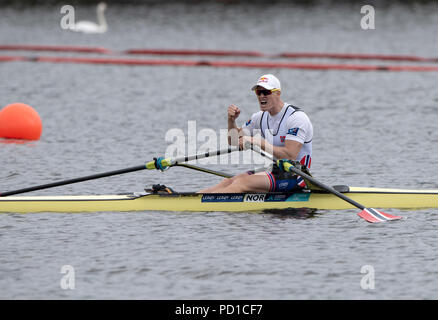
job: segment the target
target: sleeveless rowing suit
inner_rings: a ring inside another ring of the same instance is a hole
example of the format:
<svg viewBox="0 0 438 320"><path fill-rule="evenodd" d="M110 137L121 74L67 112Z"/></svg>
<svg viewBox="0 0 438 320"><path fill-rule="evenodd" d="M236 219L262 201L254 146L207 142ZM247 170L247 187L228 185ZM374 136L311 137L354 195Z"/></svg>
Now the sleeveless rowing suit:
<svg viewBox="0 0 438 320"><path fill-rule="evenodd" d="M289 159L298 161L303 165L310 169L311 164L313 128L309 118L300 108L285 103L281 110L278 114L271 116L268 112L260 111L254 114L242 127L244 134L254 136L259 134L272 145L284 147L286 139L296 141L302 144L301 149L296 159ZM278 168L270 172L266 172L270 181L271 186L269 192L284 192L296 190L305 187L305 182L301 177L289 172L282 172Z"/></svg>

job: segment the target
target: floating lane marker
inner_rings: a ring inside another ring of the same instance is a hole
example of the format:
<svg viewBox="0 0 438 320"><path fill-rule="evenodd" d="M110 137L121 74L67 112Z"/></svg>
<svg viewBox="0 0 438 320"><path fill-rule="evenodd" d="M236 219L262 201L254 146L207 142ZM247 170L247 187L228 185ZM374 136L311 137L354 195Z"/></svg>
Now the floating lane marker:
<svg viewBox="0 0 438 320"><path fill-rule="evenodd" d="M45 45L0 45L0 50L9 51L35 51L58 52L93 53L106 54L148 55L171 55L194 56L249 57L284 58L299 59L299 58L334 59L372 60L393 61L426 62L438 63L438 58L431 58L412 55L376 54L352 53L338 53L304 52L285 52L277 54L268 54L257 51L240 50L190 49L170 49L160 48L130 49L122 51L115 51L100 47L69 46Z"/></svg>
<svg viewBox="0 0 438 320"><path fill-rule="evenodd" d="M337 59L345 59L368 60L373 60L396 61L400 61L423 62L438 62L438 58L428 58L416 56L404 55L394 55L372 54L356 54L334 53L309 53L303 52L301 53L282 53L276 56L282 58L314 58Z"/></svg>
<svg viewBox="0 0 438 320"><path fill-rule="evenodd" d="M39 62L62 63L82 63L95 64L153 66L192 66L197 67L201 66L216 67L249 68L278 68L295 69L318 70L340 70L363 71L400 71L425 72L438 71L438 66L385 65L364 65L342 64L295 63L267 62L218 61L208 60L199 60L145 59L106 58L65 57L35 56L37 57L20 57L0 56L0 61L20 61Z"/></svg>
<svg viewBox="0 0 438 320"><path fill-rule="evenodd" d="M142 55L140 54L149 55L183 55L187 56L187 55L210 56L233 56L256 57L261 57L268 56L263 53L256 51L246 51L224 50L201 50L179 49L131 49L123 52L126 54L133 54Z"/></svg>
<svg viewBox="0 0 438 320"><path fill-rule="evenodd" d="M89 53L95 53L108 54L112 53L112 51L104 48L96 47L67 46L33 45L0 45L0 50L7 51L34 51L57 52L66 52Z"/></svg>

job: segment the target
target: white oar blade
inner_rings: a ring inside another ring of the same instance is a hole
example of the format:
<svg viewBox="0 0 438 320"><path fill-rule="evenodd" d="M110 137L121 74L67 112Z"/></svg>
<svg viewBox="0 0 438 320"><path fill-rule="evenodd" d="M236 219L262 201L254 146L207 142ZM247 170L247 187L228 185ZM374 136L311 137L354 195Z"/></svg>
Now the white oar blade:
<svg viewBox="0 0 438 320"><path fill-rule="evenodd" d="M368 222L372 223L389 221L402 219L402 217L400 216L391 215L387 213L382 212L372 208L365 208L364 210L359 213L358 212L358 216L364 219Z"/></svg>

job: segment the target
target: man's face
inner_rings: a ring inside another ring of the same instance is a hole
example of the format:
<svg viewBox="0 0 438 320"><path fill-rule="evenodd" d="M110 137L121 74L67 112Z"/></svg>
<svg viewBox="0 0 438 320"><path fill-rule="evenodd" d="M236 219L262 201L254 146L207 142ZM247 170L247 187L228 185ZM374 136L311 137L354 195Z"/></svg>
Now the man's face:
<svg viewBox="0 0 438 320"><path fill-rule="evenodd" d="M258 86L257 86L255 90L255 93L259 102L260 109L263 111L267 111L269 110L278 104L280 100L280 92L279 90L275 91L265 89L264 87Z"/></svg>

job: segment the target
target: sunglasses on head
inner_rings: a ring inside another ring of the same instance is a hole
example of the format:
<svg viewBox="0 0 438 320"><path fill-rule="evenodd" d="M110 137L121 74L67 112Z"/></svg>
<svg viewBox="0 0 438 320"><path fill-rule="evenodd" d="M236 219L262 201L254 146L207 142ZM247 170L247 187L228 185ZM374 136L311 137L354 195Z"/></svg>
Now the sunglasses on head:
<svg viewBox="0 0 438 320"><path fill-rule="evenodd" d="M271 92L278 91L278 89L266 90L268 89L256 89L255 92L256 95L259 96L262 94L266 95L264 96L270 95L273 93Z"/></svg>

